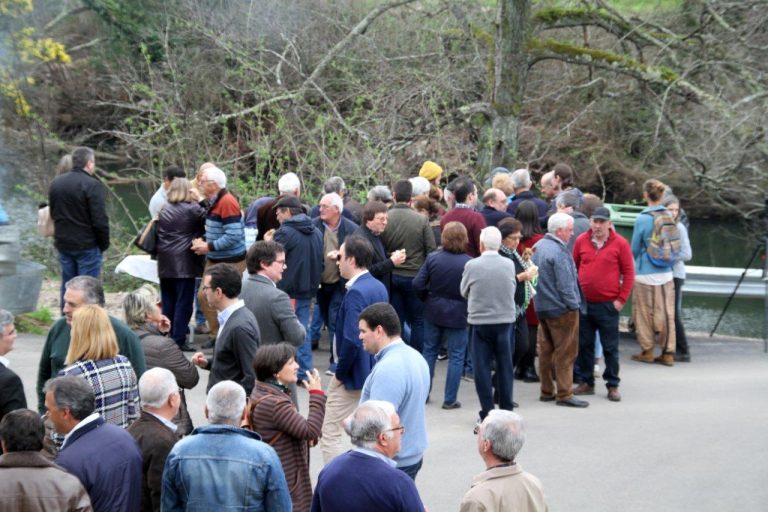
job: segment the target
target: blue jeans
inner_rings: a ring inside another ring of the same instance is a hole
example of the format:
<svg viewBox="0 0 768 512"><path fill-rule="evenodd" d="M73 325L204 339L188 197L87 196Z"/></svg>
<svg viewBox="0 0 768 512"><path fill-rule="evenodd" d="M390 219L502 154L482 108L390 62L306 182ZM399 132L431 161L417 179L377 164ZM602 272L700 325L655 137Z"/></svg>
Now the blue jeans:
<svg viewBox="0 0 768 512"><path fill-rule="evenodd" d="M171 328L170 337L180 346L187 343L187 337L189 330L189 323L194 307L195 283L195 278L160 278L160 288L163 314L171 320Z"/></svg>
<svg viewBox="0 0 768 512"><path fill-rule="evenodd" d="M194 298L195 320L195 325L200 326L205 325L206 321L203 311L199 304L198 291L202 281L202 278L195 278Z"/></svg>
<svg viewBox="0 0 768 512"><path fill-rule="evenodd" d="M410 327L410 339L405 340L410 346L420 352L423 350L424 338L424 319L423 315L424 305L415 292L412 285L413 278L392 274L390 301L397 313L401 323L402 324L408 323Z"/></svg>
<svg viewBox="0 0 768 512"><path fill-rule="evenodd" d="M321 315L327 326L329 334L332 338L335 332L338 313L346 291L344 285L340 282L332 284L322 284L318 290L317 295L317 304L319 307ZM331 370L335 371L335 363L333 359L333 351L331 346L331 352L329 361Z"/></svg>
<svg viewBox="0 0 768 512"><path fill-rule="evenodd" d="M414 464L409 466L400 467L396 468L407 474L411 479L415 481L416 476L422 466L423 462L423 458L418 462Z"/></svg>
<svg viewBox="0 0 768 512"><path fill-rule="evenodd" d="M310 328L310 339L314 341L315 340L319 340L321 336L322 327L326 322L321 313L319 304L316 301L312 310L312 316Z"/></svg>
<svg viewBox="0 0 768 512"><path fill-rule="evenodd" d="M456 403L468 340L466 328L452 328L439 326L425 319L424 324L424 330L425 334L423 355L429 366L430 378L434 378L435 363L442 342L444 338L448 347L448 364L443 403L448 404Z"/></svg>
<svg viewBox="0 0 768 512"><path fill-rule="evenodd" d="M102 260L102 251L97 247L79 251L59 251L58 254L62 275L62 282L60 292L60 304L63 312L65 285L68 281L77 276L91 276L100 279Z"/></svg>
<svg viewBox="0 0 768 512"><path fill-rule="evenodd" d="M312 357L311 340L309 325L309 316L310 312L311 298L295 299L295 312L298 320L305 328L307 332L303 344L296 349L296 361L299 365L299 375L301 381L306 376L306 372L313 369Z"/></svg>
<svg viewBox="0 0 768 512"><path fill-rule="evenodd" d="M514 335L513 324L505 323L501 324L484 324L472 326L473 334L472 344L475 386L481 406L479 414L481 420L485 418L490 410L494 409L492 377L492 363L495 359L496 367L496 377L498 384L499 405L500 409L513 411L513 364L512 360L513 354Z"/></svg>
<svg viewBox="0 0 768 512"><path fill-rule="evenodd" d="M593 387L595 381L593 373L595 354L595 343L596 331L599 331L606 366L602 376L606 383L607 387L618 387L620 381L619 374L619 312L614 308L612 301L602 303L587 303L587 315L581 314L579 321L579 341L578 364L581 381Z"/></svg>

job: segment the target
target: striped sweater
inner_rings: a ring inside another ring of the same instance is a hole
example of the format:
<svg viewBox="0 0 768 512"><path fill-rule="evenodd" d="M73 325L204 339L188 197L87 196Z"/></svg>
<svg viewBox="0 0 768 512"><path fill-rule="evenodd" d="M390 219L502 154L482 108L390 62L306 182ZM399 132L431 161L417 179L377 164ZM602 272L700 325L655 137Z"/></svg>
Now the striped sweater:
<svg viewBox="0 0 768 512"><path fill-rule="evenodd" d="M236 262L244 259L246 251L244 235L244 227L241 210L237 199L225 189L221 189L214 202L208 211L205 223L205 234L209 249L208 259L217 262Z"/></svg>
<svg viewBox="0 0 768 512"><path fill-rule="evenodd" d="M289 395L274 385L257 381L250 396L251 404L255 404L251 412L251 423L253 430L261 435L264 442L270 444L276 451L283 466L293 505L293 512L309 512L312 499L312 489L309 468L309 441L316 441L320 436L324 417L326 397L321 391L311 391L309 397L309 410L307 419L298 413Z"/></svg>

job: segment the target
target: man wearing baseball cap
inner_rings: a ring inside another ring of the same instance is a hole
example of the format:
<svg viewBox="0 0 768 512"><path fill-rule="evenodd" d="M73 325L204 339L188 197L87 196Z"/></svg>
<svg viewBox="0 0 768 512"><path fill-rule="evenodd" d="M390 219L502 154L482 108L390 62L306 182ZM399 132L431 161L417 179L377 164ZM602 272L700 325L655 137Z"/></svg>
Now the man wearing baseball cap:
<svg viewBox="0 0 768 512"><path fill-rule="evenodd" d="M576 367L582 382L574 390L574 395L594 395L594 377L593 373L595 334L598 330L603 348L606 367L603 376L608 390L607 397L610 401L620 401L619 384L619 313L630 296L634 280L634 266L632 252L628 242L614 230L610 218L610 211L604 207L597 207L590 217L590 229L578 236L573 249L573 257L577 269L579 284L587 303L586 314L581 313L579 327L579 353Z"/></svg>

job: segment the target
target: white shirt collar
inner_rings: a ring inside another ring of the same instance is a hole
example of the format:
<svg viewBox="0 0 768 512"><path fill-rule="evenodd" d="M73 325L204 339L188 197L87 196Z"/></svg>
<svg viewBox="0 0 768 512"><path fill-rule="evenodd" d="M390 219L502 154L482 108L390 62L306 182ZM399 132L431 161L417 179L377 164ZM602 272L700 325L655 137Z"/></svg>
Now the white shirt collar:
<svg viewBox="0 0 768 512"><path fill-rule="evenodd" d="M241 299L237 299L239 300L218 313L217 317L219 324L219 333L223 329L226 322L231 315L237 310L244 307L244 301Z"/></svg>
<svg viewBox="0 0 768 512"><path fill-rule="evenodd" d="M356 452L372 457L377 458L387 463L391 467L395 468L397 465L396 461L393 460L381 453L376 451L365 448L359 447L355 447L352 451Z"/></svg>
<svg viewBox="0 0 768 512"><path fill-rule="evenodd" d="M0 363L2 363L7 369L10 365L10 360L3 356L0 356Z"/></svg>
<svg viewBox="0 0 768 512"><path fill-rule="evenodd" d="M157 419L164 425L169 428L169 429L175 433L177 431L178 427L178 426L173 423L165 418L144 409L144 412L152 416Z"/></svg>
<svg viewBox="0 0 768 512"><path fill-rule="evenodd" d="M364 271L359 274L358 274L352 278L348 281L347 282L345 286L349 290L359 278L360 277L365 274L369 273L369 271L368 270L364 270Z"/></svg>
<svg viewBox="0 0 768 512"><path fill-rule="evenodd" d="M98 413L94 412L79 422L70 432L65 435L64 440L62 444L61 449L62 451L66 446L68 441L71 437L74 432L84 427L91 422L96 421L100 417Z"/></svg>

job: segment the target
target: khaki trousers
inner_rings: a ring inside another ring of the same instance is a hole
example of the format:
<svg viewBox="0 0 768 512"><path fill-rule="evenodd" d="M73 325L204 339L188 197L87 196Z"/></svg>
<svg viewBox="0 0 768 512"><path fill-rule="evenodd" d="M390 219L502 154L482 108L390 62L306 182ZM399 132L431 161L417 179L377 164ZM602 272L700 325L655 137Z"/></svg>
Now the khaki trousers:
<svg viewBox="0 0 768 512"><path fill-rule="evenodd" d="M672 280L662 285L648 285L635 282L632 295L633 313L637 340L644 351L652 350L656 341L661 346L663 354L669 352L674 353L676 349L675 320L675 301L674 282Z"/></svg>
<svg viewBox="0 0 768 512"><path fill-rule="evenodd" d="M210 331L210 336L216 338L219 326L217 316L217 311L209 305L205 297L202 283L198 291L198 301L205 317ZM245 259L238 262L226 263L238 269L241 273L245 271L246 267L246 263ZM220 262L214 262L210 260L206 260L204 272L216 265L225 264Z"/></svg>
<svg viewBox="0 0 768 512"><path fill-rule="evenodd" d="M556 394L557 400L567 400L572 396L573 378L573 368L578 352L579 310L573 310L555 318L539 319L540 323L537 337L539 348L539 368L541 383L541 396L551 397ZM555 393L552 377L554 370L556 389Z"/></svg>
<svg viewBox="0 0 768 512"><path fill-rule="evenodd" d="M322 429L322 436L319 442L325 466L333 459L346 451L342 442L344 434L343 422L356 408L360 400L362 390L347 390L343 384L333 377L328 387L325 414Z"/></svg>

